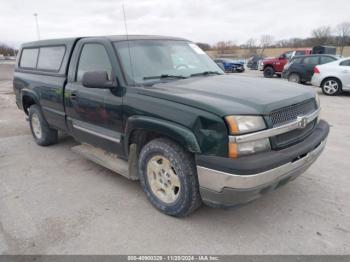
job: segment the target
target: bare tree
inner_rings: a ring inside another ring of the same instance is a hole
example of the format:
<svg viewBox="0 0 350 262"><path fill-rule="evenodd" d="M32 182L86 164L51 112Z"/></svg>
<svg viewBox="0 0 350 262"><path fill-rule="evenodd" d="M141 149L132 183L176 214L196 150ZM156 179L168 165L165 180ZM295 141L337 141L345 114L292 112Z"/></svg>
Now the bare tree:
<svg viewBox="0 0 350 262"><path fill-rule="evenodd" d="M273 36L269 35L262 35L260 39L260 47L262 48L261 52L262 56L266 48L270 47L273 43Z"/></svg>
<svg viewBox="0 0 350 262"><path fill-rule="evenodd" d="M317 28L313 30L312 31L312 36L314 39L314 44L317 45L322 45L327 44L331 36L331 28L328 26L324 26Z"/></svg>
<svg viewBox="0 0 350 262"><path fill-rule="evenodd" d="M346 22L339 24L336 27L336 32L338 39L338 45L340 48L340 55L344 54L343 53L344 47L346 44L347 39L350 37L350 23L344 23Z"/></svg>
<svg viewBox="0 0 350 262"><path fill-rule="evenodd" d="M218 51L221 54L225 53L225 51L235 48L237 46L231 41L219 41L215 46L215 47Z"/></svg>
<svg viewBox="0 0 350 262"><path fill-rule="evenodd" d="M250 56L255 55L257 52L257 40L255 38L251 38L247 40L246 43L242 45L244 47L242 48L248 49L247 55Z"/></svg>

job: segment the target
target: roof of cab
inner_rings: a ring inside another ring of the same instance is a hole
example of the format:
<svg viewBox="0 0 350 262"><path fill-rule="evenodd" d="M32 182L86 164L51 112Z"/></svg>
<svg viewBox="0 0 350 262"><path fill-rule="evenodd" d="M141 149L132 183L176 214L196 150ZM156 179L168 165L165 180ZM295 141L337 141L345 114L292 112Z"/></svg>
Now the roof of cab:
<svg viewBox="0 0 350 262"><path fill-rule="evenodd" d="M167 36L147 35L113 35L109 36L98 36L76 37L72 38L52 39L35 41L22 44L22 47L35 47L39 46L60 45L64 44L67 45L72 45L77 41L81 39L90 38L104 38L114 42L118 41L135 40L179 40L186 41L188 40L182 38L176 37Z"/></svg>

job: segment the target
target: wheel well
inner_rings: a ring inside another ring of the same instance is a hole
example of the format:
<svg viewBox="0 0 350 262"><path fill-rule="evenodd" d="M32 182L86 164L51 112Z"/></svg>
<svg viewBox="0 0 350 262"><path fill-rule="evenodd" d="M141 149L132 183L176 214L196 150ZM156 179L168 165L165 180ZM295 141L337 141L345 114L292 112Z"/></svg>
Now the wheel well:
<svg viewBox="0 0 350 262"><path fill-rule="evenodd" d="M165 137L167 137L166 136L159 134L159 133L143 129L139 129L132 131L132 132L129 137L128 147L130 147L130 145L135 144L137 145L137 156L140 153L144 145L145 145L150 141L156 138Z"/></svg>
<svg viewBox="0 0 350 262"><path fill-rule="evenodd" d="M342 88L342 83L340 79L336 77L326 77L326 78L322 80L321 84L321 88L325 82L326 81L330 79L334 79L338 80L340 84L340 88Z"/></svg>
<svg viewBox="0 0 350 262"><path fill-rule="evenodd" d="M36 104L33 98L29 96L23 96L22 101L23 108L24 112L28 115L28 111L29 107L33 105L34 104Z"/></svg>

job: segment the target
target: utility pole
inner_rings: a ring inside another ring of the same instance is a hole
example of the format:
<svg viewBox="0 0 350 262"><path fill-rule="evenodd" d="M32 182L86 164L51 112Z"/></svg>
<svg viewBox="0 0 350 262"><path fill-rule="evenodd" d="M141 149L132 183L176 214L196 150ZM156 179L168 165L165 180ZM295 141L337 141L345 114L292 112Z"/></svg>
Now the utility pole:
<svg viewBox="0 0 350 262"><path fill-rule="evenodd" d="M38 13L34 13L33 15L34 15L36 23L36 27L37 35L38 40L40 40L40 33L39 24L38 17Z"/></svg>

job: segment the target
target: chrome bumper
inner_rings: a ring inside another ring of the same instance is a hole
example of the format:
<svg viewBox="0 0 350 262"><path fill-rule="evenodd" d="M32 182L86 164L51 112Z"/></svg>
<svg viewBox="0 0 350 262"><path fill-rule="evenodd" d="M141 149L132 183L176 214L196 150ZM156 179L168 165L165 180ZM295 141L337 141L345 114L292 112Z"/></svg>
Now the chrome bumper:
<svg viewBox="0 0 350 262"><path fill-rule="evenodd" d="M326 144L326 138L314 149L301 158L293 162L288 163L264 172L250 175L240 175L222 172L220 171L207 168L201 166L197 166L197 170L200 187L208 189L212 191L222 192L224 188L231 188L241 190L251 189L272 184L289 176L297 176L304 172L318 157L323 150Z"/></svg>

